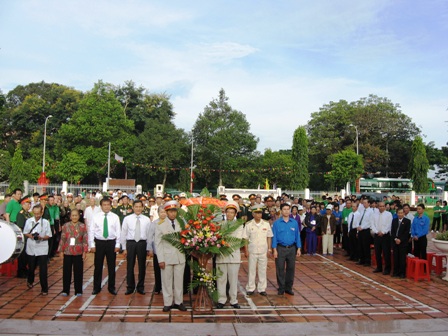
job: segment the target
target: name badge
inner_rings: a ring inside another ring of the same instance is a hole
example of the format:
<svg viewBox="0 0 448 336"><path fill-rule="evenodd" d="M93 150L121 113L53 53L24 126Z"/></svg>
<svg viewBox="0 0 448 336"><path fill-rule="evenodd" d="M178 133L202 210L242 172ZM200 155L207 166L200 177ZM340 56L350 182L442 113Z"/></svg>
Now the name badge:
<svg viewBox="0 0 448 336"><path fill-rule="evenodd" d="M74 246L75 244L75 238L73 237L71 238L70 239L70 246Z"/></svg>
<svg viewBox="0 0 448 336"><path fill-rule="evenodd" d="M348 221L348 217L345 217L345 221Z"/></svg>
<svg viewBox="0 0 448 336"><path fill-rule="evenodd" d="M295 231L295 228L291 228L292 231Z"/></svg>

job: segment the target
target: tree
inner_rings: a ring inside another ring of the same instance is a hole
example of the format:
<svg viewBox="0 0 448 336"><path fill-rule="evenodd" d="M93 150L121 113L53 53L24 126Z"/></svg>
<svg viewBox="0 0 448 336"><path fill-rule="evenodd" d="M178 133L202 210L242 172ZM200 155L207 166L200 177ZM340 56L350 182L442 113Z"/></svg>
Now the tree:
<svg viewBox="0 0 448 336"><path fill-rule="evenodd" d="M302 190L308 187L309 183L309 178L308 167L309 163L308 152L308 140L305 127L302 126L297 128L294 133L293 139L292 152L292 168L291 185L291 189L296 190Z"/></svg>
<svg viewBox="0 0 448 336"><path fill-rule="evenodd" d="M356 125L358 132L359 150L363 157L366 172L374 173L379 172L383 175L396 174L403 172L402 163L409 161L410 153L409 147L412 140L420 131L408 116L402 113L398 104L394 104L388 99L372 95L350 103L344 100L327 103L317 112L312 113L312 118L306 127L309 139L310 172L326 173L332 168L327 160L329 156L345 149L355 149L356 137ZM314 189L316 186L315 175L313 179Z"/></svg>
<svg viewBox="0 0 448 336"><path fill-rule="evenodd" d="M426 155L426 151L421 137L417 136L414 140L412 144L411 155L411 159L409 163L409 171L411 178L413 181L413 187L416 192L422 193L428 191L428 183L427 178L429 167L429 163Z"/></svg>
<svg viewBox="0 0 448 336"><path fill-rule="evenodd" d="M331 165L332 169L329 173L325 175L325 178L330 181L334 188L340 189L345 188L346 182L354 182L364 171L362 156L358 155L351 149L347 149L339 152L330 156L327 161Z"/></svg>
<svg viewBox="0 0 448 336"><path fill-rule="evenodd" d="M262 163L258 168L264 169L266 170L258 174L258 182L262 187L265 183L266 179L268 179L271 188L275 185L280 188L287 189L291 189L291 172L293 165L293 160L290 154L283 154L279 152L272 151L271 149L266 149L261 159Z"/></svg>
<svg viewBox="0 0 448 336"><path fill-rule="evenodd" d="M18 147L15 151L11 163L11 169L9 175L9 190L11 191L17 188L23 189L23 182L28 179L27 167L23 159L22 150Z"/></svg>
<svg viewBox="0 0 448 336"><path fill-rule="evenodd" d="M11 169L11 157L8 151L4 150L0 150L0 181L3 181L7 179L10 173Z"/></svg>
<svg viewBox="0 0 448 336"><path fill-rule="evenodd" d="M82 157L83 161L87 164L88 170L87 174L97 182L105 176L108 158L108 143L111 142L112 151L125 158L131 158L136 143L136 139L133 132L134 128L133 122L124 116L122 107L115 96L111 85L100 81L96 83L93 89L87 93L79 103L79 108L73 115L69 122L62 125L57 135L57 156L62 158L64 154L71 152L76 153Z"/></svg>
<svg viewBox="0 0 448 336"><path fill-rule="evenodd" d="M161 167L159 170L163 175L161 184L165 185L169 172L175 172L168 169L172 167L185 167L190 153L189 150L187 134L181 129L177 129L175 125L169 120L169 116L167 115L160 120L151 120L151 122L146 122L147 126L138 138L139 146L135 148L133 155L135 161L139 163ZM158 172L151 170L146 170L148 175L155 177Z"/></svg>
<svg viewBox="0 0 448 336"><path fill-rule="evenodd" d="M255 151L258 140L250 131L250 125L247 121L245 116L242 112L232 109L228 102L228 98L225 94L225 90L221 88L218 99L213 99L204 109L203 113L200 114L193 127L192 132L196 149L197 164L205 168L217 168L219 172L219 183L222 183L222 170L228 167L227 163L230 158L238 158L243 156L250 155Z"/></svg>
<svg viewBox="0 0 448 336"><path fill-rule="evenodd" d="M48 141L52 136L60 127L64 123L71 117L78 107L78 103L82 96L81 92L60 84L40 82L41 83L32 83L25 86L20 85L9 92L6 96L6 111L4 115L2 138L2 147L6 149L13 144L13 151L16 144L20 142L24 157L28 159L30 149L37 146L41 146L43 142L43 137L45 120L47 116L52 115L47 124L47 149L50 153L53 147L52 141Z"/></svg>
<svg viewBox="0 0 448 336"><path fill-rule="evenodd" d="M89 170L85 161L85 158L81 155L75 152L70 152L63 155L63 159L60 161L55 170L55 175L59 177L61 180L68 181L72 184L78 182L84 178L87 174Z"/></svg>

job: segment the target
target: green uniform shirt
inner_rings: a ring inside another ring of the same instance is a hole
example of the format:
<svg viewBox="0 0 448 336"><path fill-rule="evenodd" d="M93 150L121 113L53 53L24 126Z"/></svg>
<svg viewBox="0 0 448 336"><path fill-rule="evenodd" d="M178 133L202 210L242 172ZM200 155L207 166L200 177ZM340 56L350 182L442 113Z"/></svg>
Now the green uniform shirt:
<svg viewBox="0 0 448 336"><path fill-rule="evenodd" d="M32 214L27 211L26 211L22 209L17 215L17 219L16 223L18 227L20 227L23 231L25 223L27 219L32 217Z"/></svg>
<svg viewBox="0 0 448 336"><path fill-rule="evenodd" d="M342 212L342 224L347 224L348 226L348 218L349 214L353 212L352 208L345 208L345 206Z"/></svg>
<svg viewBox="0 0 448 336"><path fill-rule="evenodd" d="M10 222L12 222L16 223L17 219L17 215L22 209L22 207L19 202L12 198L11 198L6 207L6 208L5 212L9 214L10 218Z"/></svg>
<svg viewBox="0 0 448 336"><path fill-rule="evenodd" d="M443 207L439 206L436 206L432 209L434 209L434 213L433 217L435 218L439 218L441 217L441 213L440 212L436 212L436 211L441 210L443 210Z"/></svg>
<svg viewBox="0 0 448 336"><path fill-rule="evenodd" d="M127 206L123 205L118 206L116 210L116 212L120 219L121 224L122 223L125 216L126 217L128 215L133 213L132 206L128 204Z"/></svg>

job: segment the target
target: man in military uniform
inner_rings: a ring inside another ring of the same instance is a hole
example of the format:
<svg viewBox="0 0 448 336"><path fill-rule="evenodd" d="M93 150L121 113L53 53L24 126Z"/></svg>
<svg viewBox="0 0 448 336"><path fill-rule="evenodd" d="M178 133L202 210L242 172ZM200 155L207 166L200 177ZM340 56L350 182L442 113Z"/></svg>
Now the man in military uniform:
<svg viewBox="0 0 448 336"><path fill-rule="evenodd" d="M249 197L250 204L247 208L247 221L249 221L253 219L252 209L255 205L256 199L256 195L254 194L250 194Z"/></svg>
<svg viewBox="0 0 448 336"><path fill-rule="evenodd" d="M129 199L127 195L125 195L121 197L122 204L117 207L116 212L120 219L120 222L122 225L123 221L124 217L125 217L128 215L133 213L133 211L132 207L129 203Z"/></svg>
<svg viewBox="0 0 448 336"><path fill-rule="evenodd" d="M247 217L245 213L246 211L245 207L241 206L240 202L241 198L241 196L237 194L233 194L235 195L232 195L232 200L236 202L240 207L240 208L236 216L237 219L243 218L244 221L243 215L244 217L245 215L247 219Z"/></svg>
<svg viewBox="0 0 448 336"><path fill-rule="evenodd" d="M184 271L186 259L184 254L180 252L177 248L173 246L168 242L162 239L162 236L169 233L178 232L182 229L181 228L176 218L179 205L178 201L170 201L164 204L164 208L167 213L167 218L163 221L159 222L155 229L155 242L159 265L161 270L162 280L162 288L164 304L163 311L168 313L173 307L181 311L187 311L183 303L183 285Z"/></svg>
<svg viewBox="0 0 448 336"><path fill-rule="evenodd" d="M263 208L262 217L263 220L268 221L271 219L270 211L274 205L274 199L272 196L268 196L264 198L264 201L265 207Z"/></svg>
<svg viewBox="0 0 448 336"><path fill-rule="evenodd" d="M231 306L236 309L240 308L237 298L238 284L238 276L241 260L241 253L239 248L231 254L227 256L217 255L216 260L217 268L220 269L223 274L217 280L217 288L219 295L217 306L218 309L223 309L227 300L226 287L229 282L229 301ZM238 213L239 207L238 203L234 201L229 201L225 207L226 221L222 223L222 227L226 227L232 222L236 220L236 214ZM243 227L241 226L230 235L233 237L242 238L243 234Z"/></svg>
<svg viewBox="0 0 448 336"><path fill-rule="evenodd" d="M151 196L148 200L147 197L145 195L141 195L139 198L142 202L144 206L142 214L150 218L150 214L151 206L155 201L156 200L152 197Z"/></svg>
<svg viewBox="0 0 448 336"><path fill-rule="evenodd" d="M24 227L27 219L32 217L32 215L29 211L31 207L31 198L26 194L20 201L22 208L17 215L17 220L16 225L23 231ZM25 254L26 246L26 239L25 241L25 245L23 250L18 259L18 270L17 277L22 278L27 278L28 273L26 259L26 252Z"/></svg>
<svg viewBox="0 0 448 336"><path fill-rule="evenodd" d="M161 192L158 192L156 195L155 204L152 205L150 211L150 217L151 221L154 221L158 219L159 217L158 211L159 207L163 204L163 197Z"/></svg>
<svg viewBox="0 0 448 336"><path fill-rule="evenodd" d="M245 254L248 259L249 267L248 282L246 286L247 295L253 295L256 287L255 279L258 267L258 284L257 289L259 294L263 296L267 295L266 291L267 283L266 275L268 258L267 257L267 251L272 252L271 247L271 238L273 235L269 222L262 219L263 207L255 205L252 212L254 219L246 223L243 238L249 242L249 244L245 246Z"/></svg>

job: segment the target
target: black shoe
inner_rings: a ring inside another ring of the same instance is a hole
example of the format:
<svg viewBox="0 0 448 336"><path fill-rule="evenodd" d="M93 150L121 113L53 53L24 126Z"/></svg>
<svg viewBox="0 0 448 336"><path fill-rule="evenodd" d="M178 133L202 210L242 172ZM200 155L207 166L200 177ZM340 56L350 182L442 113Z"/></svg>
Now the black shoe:
<svg viewBox="0 0 448 336"><path fill-rule="evenodd" d="M172 308L178 309L180 311L187 311L187 309L183 304L183 303L179 304L173 304Z"/></svg>
<svg viewBox="0 0 448 336"><path fill-rule="evenodd" d="M242 307L237 303L232 305L231 306L235 309L239 309Z"/></svg>
<svg viewBox="0 0 448 336"><path fill-rule="evenodd" d="M92 295L96 295L100 293L102 291L100 290L93 290L92 293Z"/></svg>
<svg viewBox="0 0 448 336"><path fill-rule="evenodd" d="M386 271L382 272L383 275L390 275L390 271L384 270Z"/></svg>
<svg viewBox="0 0 448 336"><path fill-rule="evenodd" d="M392 277L397 278L399 277L399 274L394 273L392 276Z"/></svg>
<svg viewBox="0 0 448 336"><path fill-rule="evenodd" d="M407 276L403 275L398 276L402 279L407 278L405 277Z"/></svg>
<svg viewBox="0 0 448 336"><path fill-rule="evenodd" d="M259 294L263 296L267 296L267 294L264 290L263 292L259 292Z"/></svg>
<svg viewBox="0 0 448 336"><path fill-rule="evenodd" d="M117 295L117 293L115 289L110 289L108 290L110 294L115 295Z"/></svg>
<svg viewBox="0 0 448 336"><path fill-rule="evenodd" d="M216 308L219 309L223 309L224 308L224 304L220 303L217 303Z"/></svg>
<svg viewBox="0 0 448 336"><path fill-rule="evenodd" d="M293 297L294 293L292 290L285 290L285 293L289 295L292 295Z"/></svg>
<svg viewBox="0 0 448 336"><path fill-rule="evenodd" d="M145 295L147 293L143 290L137 290L137 293L141 295Z"/></svg>
<svg viewBox="0 0 448 336"><path fill-rule="evenodd" d="M128 289L127 291L126 289L125 295L129 295L134 293L134 290Z"/></svg>
<svg viewBox="0 0 448 336"><path fill-rule="evenodd" d="M364 263L363 266L368 267L372 266L371 265L371 263Z"/></svg>
<svg viewBox="0 0 448 336"><path fill-rule="evenodd" d="M377 268L372 272L374 273L378 273L382 272L382 270Z"/></svg>
<svg viewBox="0 0 448 336"><path fill-rule="evenodd" d="M364 262L359 261L355 264L360 265L364 265Z"/></svg>
<svg viewBox="0 0 448 336"><path fill-rule="evenodd" d="M27 281L27 286L29 289L33 288L33 284L32 284L28 282Z"/></svg>
<svg viewBox="0 0 448 336"><path fill-rule="evenodd" d="M162 291L154 291L154 294L159 295L161 292Z"/></svg>
<svg viewBox="0 0 448 336"><path fill-rule="evenodd" d="M281 290L278 290L278 295L284 295L285 291Z"/></svg>
<svg viewBox="0 0 448 336"><path fill-rule="evenodd" d="M246 294L248 296L250 296L254 294L254 291L247 291Z"/></svg>
<svg viewBox="0 0 448 336"><path fill-rule="evenodd" d="M164 306L163 308L163 312L169 312L171 310L171 306Z"/></svg>

